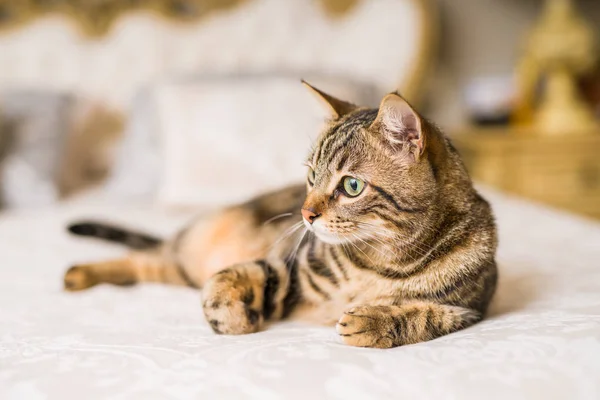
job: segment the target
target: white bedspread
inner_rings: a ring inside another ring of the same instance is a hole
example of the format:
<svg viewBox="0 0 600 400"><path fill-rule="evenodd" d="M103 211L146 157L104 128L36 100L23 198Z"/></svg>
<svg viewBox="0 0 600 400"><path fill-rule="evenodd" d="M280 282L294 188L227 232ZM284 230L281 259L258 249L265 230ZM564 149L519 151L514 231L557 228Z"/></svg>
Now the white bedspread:
<svg viewBox="0 0 600 400"><path fill-rule="evenodd" d="M186 217L150 207L82 205L23 214L7 214L0 217L0 399L182 398L187 399L245 398L270 399L371 398L438 399L600 399L600 224L487 192L494 205L500 228L500 284L489 318L470 329L426 343L388 350L350 348L340 343L333 329L281 322L258 334L236 337L216 336L203 320L198 293L190 289L147 285L133 288L103 286L75 294L62 292L62 272L72 263L120 254L120 248L66 236L63 225L78 216L104 216L162 233L172 232Z"/></svg>

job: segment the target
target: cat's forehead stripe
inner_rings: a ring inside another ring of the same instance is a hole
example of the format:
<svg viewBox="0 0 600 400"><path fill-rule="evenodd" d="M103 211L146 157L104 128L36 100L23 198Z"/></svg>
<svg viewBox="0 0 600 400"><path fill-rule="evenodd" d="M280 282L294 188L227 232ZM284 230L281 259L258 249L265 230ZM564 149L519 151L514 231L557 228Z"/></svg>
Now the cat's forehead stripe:
<svg viewBox="0 0 600 400"><path fill-rule="evenodd" d="M346 126L344 121L331 129L329 133L322 141L316 162L318 163L322 158L323 160L324 155L329 153L331 147L339 140L340 136L345 134L347 131Z"/></svg>
<svg viewBox="0 0 600 400"><path fill-rule="evenodd" d="M340 172L348 160L349 154L348 152L345 152L338 161L336 168L336 171Z"/></svg>
<svg viewBox="0 0 600 400"><path fill-rule="evenodd" d="M373 121L377 114L377 110L373 109L364 109L355 112L332 129L329 134L324 137L319 147L319 154L315 162L320 164L321 160L325 160L326 165L331 164L341 150L347 147L353 138L360 129L369 126Z"/></svg>

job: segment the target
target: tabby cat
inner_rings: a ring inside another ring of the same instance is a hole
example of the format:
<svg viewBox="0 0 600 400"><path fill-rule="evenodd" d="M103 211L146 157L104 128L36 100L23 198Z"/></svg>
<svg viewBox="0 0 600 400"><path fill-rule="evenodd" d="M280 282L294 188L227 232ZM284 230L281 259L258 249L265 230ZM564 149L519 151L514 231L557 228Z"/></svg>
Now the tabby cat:
<svg viewBox="0 0 600 400"><path fill-rule="evenodd" d="M259 197L244 204L226 209L209 219L195 221L169 241L164 242L149 236L91 222L72 225L69 230L77 234L100 237L130 245L134 250L122 259L74 266L67 271L64 281L66 290L81 290L103 282L127 286L138 282L160 282L202 288L202 306L208 323L217 334L245 334L259 331L267 322L287 318L312 319L324 324L334 324L343 342L355 346L387 348L430 340L465 328L482 319L496 286L497 272L494 256L497 244L495 224L489 204L475 191L456 150L435 126L422 117L397 93L388 94L377 109L362 108L337 99L305 83L329 106L333 118L318 139L307 160L307 182Z"/></svg>

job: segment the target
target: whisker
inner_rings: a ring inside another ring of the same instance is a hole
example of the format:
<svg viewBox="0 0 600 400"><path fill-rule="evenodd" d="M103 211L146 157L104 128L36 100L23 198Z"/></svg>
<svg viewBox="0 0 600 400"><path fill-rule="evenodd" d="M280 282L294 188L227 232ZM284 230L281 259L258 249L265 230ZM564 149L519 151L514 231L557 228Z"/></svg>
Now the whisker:
<svg viewBox="0 0 600 400"><path fill-rule="evenodd" d="M297 254L297 253L304 238L306 234L309 230L305 227L301 235L299 240L298 240L294 250L290 255L287 260L288 263L296 258Z"/></svg>
<svg viewBox="0 0 600 400"><path fill-rule="evenodd" d="M358 240L369 246L383 255L387 254L382 253L381 250L368 243L368 240L373 240L375 241L385 249L389 247L389 243L387 243L383 241L376 236L372 234L373 235L368 235L364 238L362 238L358 235L356 236ZM388 254L387 255L391 255L391 251L387 250Z"/></svg>
<svg viewBox="0 0 600 400"><path fill-rule="evenodd" d="M397 232L392 232L385 228L375 225L367 223L358 223L359 227L368 233L379 235L389 238L398 237L405 237L409 239L414 239L414 238L403 235ZM416 243L401 243L396 243L398 247L402 248L403 247L410 248L411 251L415 253L420 257L424 257L430 253L431 249L425 247ZM415 261L416 261L415 257L410 257ZM390 244L384 244L388 246Z"/></svg>
<svg viewBox="0 0 600 400"><path fill-rule="evenodd" d="M378 236L372 235L368 235L363 239L375 241L378 245L380 245L384 248L389 250L390 245L377 237Z"/></svg>
<svg viewBox="0 0 600 400"><path fill-rule="evenodd" d="M352 242L347 242L362 253L373 263L374 263L372 259L361 249L355 244Z"/></svg>
<svg viewBox="0 0 600 400"><path fill-rule="evenodd" d="M351 260L351 258L350 258L346 247L346 243L345 242L341 242L340 244L344 253L345 257L349 260Z"/></svg>
<svg viewBox="0 0 600 400"><path fill-rule="evenodd" d="M383 227L367 223L361 222L358 226L367 227L373 233L387 233L393 236L387 236L391 237L395 236L408 239L414 239L414 237L408 236L401 233L391 231ZM430 249L418 244L414 243L408 243L404 245L409 245L414 247L420 250L424 256L426 254L430 251ZM399 244L402 246L402 243Z"/></svg>
<svg viewBox="0 0 600 400"><path fill-rule="evenodd" d="M435 233L439 232L436 228L419 225L418 228L420 228L420 233L427 232L435 232ZM380 225L377 225L366 222L360 222L358 223L385 229L385 228ZM400 232L395 232L396 234L405 236L407 235ZM416 234L414 234L410 236L416 236Z"/></svg>
<svg viewBox="0 0 600 400"><path fill-rule="evenodd" d="M356 235L352 235L354 236L362 243L367 246L368 246L378 253L384 258L389 257L390 255L389 253L387 254L383 252L379 249L358 236Z"/></svg>
<svg viewBox="0 0 600 400"><path fill-rule="evenodd" d="M278 244L285 239L286 239L292 235L303 226L304 226L303 222L299 222L293 225L284 232L281 237L272 244L270 248L272 249Z"/></svg>
<svg viewBox="0 0 600 400"><path fill-rule="evenodd" d="M270 218L264 222L263 223L262 225L264 226L276 220L294 215L294 213L290 212L286 213L283 213Z"/></svg>

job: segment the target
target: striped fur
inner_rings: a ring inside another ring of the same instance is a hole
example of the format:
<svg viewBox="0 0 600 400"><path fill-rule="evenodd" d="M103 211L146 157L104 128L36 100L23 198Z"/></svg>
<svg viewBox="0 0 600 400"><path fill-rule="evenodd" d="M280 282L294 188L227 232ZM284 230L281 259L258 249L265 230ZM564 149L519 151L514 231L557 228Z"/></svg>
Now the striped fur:
<svg viewBox="0 0 600 400"><path fill-rule="evenodd" d="M172 240L147 251L134 252L120 260L74 267L66 273L65 284L68 290L79 290L104 282L123 285L147 281L202 287L202 305L207 321L216 333L241 334L259 331L266 322L290 317L335 325L340 338L348 345L387 348L429 340L465 328L482 319L495 289L497 277L495 260L496 230L491 210L487 202L476 193L456 151L436 127L421 117L396 94L385 97L379 110L351 107L346 103L335 109L334 119L321 135L308 157L307 163L315 172L314 182L281 190L225 210L211 219L193 222ZM366 182L364 192L353 198L344 195L340 183L345 176L357 177ZM320 216L310 225L300 217L300 208L310 209Z"/></svg>
<svg viewBox="0 0 600 400"><path fill-rule="evenodd" d="M162 239L146 234L129 230L125 228L105 224L105 223L89 221L84 221L68 225L68 231L75 235L91 237L97 238L125 245L127 247L138 250L154 248L158 246L162 243Z"/></svg>

